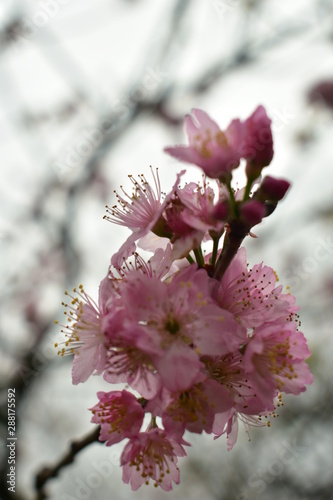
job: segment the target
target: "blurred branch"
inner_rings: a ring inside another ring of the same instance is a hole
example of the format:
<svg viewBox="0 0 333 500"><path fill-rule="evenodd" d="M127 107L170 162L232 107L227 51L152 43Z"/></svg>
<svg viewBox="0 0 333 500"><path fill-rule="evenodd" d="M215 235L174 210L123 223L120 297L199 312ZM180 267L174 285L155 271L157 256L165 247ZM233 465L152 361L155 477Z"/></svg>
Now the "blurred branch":
<svg viewBox="0 0 333 500"><path fill-rule="evenodd" d="M239 46L229 58L225 58L215 62L202 72L189 87L192 92L201 93L207 90L229 72L240 67L256 60L266 52L274 48L281 43L286 42L290 39L303 34L315 26L315 22L312 24L301 24L297 20L288 26L282 26L279 30L273 31L272 35L267 37L262 37L262 40L244 38L244 42ZM247 30L251 31L249 26Z"/></svg>
<svg viewBox="0 0 333 500"><path fill-rule="evenodd" d="M158 110L164 118L165 114L162 108L168 93L167 91L158 98L148 102L134 102L129 113L119 118L111 112L104 114L107 107L106 99L103 100L103 106L94 107L96 116L100 121L103 117L109 120L111 132L105 134L101 143L87 158L82 174L76 182L68 187L64 186L66 210L65 216L60 220L47 213L46 209L47 201L54 191L59 190L59 180L53 176L49 176L41 183L40 188L36 193L30 210L19 216L18 225L26 227L32 221L44 228L48 240L49 252L53 252L55 247L62 253L63 267L61 275L66 281L64 288L78 279L81 265L80 257L77 253L72 236L72 221L82 193L92 185L101 168L101 160L104 156L116 142L133 124L140 115ZM18 357L16 364L18 368L14 374L3 381L2 387L16 387L20 396L17 401L17 406L21 403L26 389L32 384L36 377L30 377L28 382L18 375L20 367L24 367L27 372L34 370L33 362L36 351L52 323L50 317L50 323L41 325L36 321L33 334L35 341L29 351ZM22 277L22 272L10 277L9 284L10 293L6 290L2 306L14 300L17 301L18 296L22 298L25 292L29 294L32 283L39 279L42 287L43 274L40 272L41 264L30 268L31 278L26 274ZM177 0L171 10L167 39L161 44L159 62L163 59L167 53L171 41L181 24L181 20L192 0ZM61 54L62 58L56 57L53 62L64 78L84 84L85 91L75 93L75 99L79 93L81 99L85 98L89 88L80 68L76 75L72 78L66 69L73 71L72 59L67 56L61 47ZM47 30L43 30L43 37L51 37L51 41L56 42L55 35L51 33L51 26L47 25ZM15 32L20 19L15 17ZM145 63L140 73L144 74ZM0 415L5 414L5 409L1 410ZM16 109L21 105L17 100ZM93 108L93 100L88 103ZM56 44L58 49L61 44ZM130 89L126 92L130 95Z"/></svg>
<svg viewBox="0 0 333 500"><path fill-rule="evenodd" d="M45 467L36 474L35 481L35 488L37 492L37 496L36 500L42 500L47 498L47 494L45 493L44 488L45 484L51 479L57 476L61 470L61 469L74 462L76 455L82 450L91 444L95 442L99 442L98 439L100 432L100 426L97 426L92 432L80 440L75 441L71 442L69 451L53 466Z"/></svg>

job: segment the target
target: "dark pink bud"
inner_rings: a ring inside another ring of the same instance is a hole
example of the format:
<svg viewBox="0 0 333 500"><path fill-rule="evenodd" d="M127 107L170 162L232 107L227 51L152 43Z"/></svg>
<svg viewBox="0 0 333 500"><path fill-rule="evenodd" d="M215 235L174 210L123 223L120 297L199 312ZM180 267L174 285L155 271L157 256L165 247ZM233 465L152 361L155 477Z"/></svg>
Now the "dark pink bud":
<svg viewBox="0 0 333 500"><path fill-rule="evenodd" d="M240 213L241 217L249 227L252 227L261 222L261 221L266 214L265 205L259 201L255 200L250 200L246 202L241 206Z"/></svg>
<svg viewBox="0 0 333 500"><path fill-rule="evenodd" d="M229 212L229 208L227 200L222 202L218 203L214 208L212 212L212 217L217 220L221 220L224 221L227 219Z"/></svg>
<svg viewBox="0 0 333 500"><path fill-rule="evenodd" d="M245 139L242 148L242 157L248 161L246 171L248 178L258 177L263 167L269 165L273 157L273 141L271 129L271 121L267 115L264 107L261 104L244 123L244 135Z"/></svg>
<svg viewBox="0 0 333 500"><path fill-rule="evenodd" d="M290 184L287 180L283 179L277 179L270 176L266 176L263 180L258 189L256 193L256 199L263 201L269 200L270 201L274 201L278 202L283 198L290 186Z"/></svg>

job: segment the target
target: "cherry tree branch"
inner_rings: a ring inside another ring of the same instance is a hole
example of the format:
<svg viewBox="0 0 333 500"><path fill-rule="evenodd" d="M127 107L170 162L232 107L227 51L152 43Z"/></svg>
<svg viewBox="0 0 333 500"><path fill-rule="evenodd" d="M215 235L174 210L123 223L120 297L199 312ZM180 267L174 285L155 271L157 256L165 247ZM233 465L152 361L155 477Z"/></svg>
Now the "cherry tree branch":
<svg viewBox="0 0 333 500"><path fill-rule="evenodd" d="M86 447L95 442L98 442L98 438L100 433L100 426L97 426L92 432L84 437L80 440L72 441L70 444L69 451L54 465L45 467L38 472L35 478L35 488L37 492L37 500L41 500L47 498L44 488L45 484L51 479L57 476L61 470L61 469L74 462L76 455L82 450Z"/></svg>

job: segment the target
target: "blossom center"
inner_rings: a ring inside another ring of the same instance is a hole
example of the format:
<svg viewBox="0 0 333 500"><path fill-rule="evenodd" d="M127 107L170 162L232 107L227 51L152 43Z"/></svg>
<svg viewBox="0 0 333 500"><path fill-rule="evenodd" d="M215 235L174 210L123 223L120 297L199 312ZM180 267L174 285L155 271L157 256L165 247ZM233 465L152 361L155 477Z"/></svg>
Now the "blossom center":
<svg viewBox="0 0 333 500"><path fill-rule="evenodd" d="M180 329L180 326L178 322L173 318L168 318L166 323L165 325L165 329L170 333L174 335L178 333Z"/></svg>

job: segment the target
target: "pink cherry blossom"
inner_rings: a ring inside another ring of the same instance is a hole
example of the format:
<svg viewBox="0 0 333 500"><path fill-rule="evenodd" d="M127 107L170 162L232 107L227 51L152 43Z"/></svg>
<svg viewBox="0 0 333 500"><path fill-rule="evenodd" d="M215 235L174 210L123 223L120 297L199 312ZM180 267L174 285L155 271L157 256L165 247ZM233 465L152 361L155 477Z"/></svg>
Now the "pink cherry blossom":
<svg viewBox="0 0 333 500"><path fill-rule="evenodd" d="M237 440L238 430L238 420L241 420L245 426L246 431L249 433L250 426L257 426L268 425L263 416L270 414L276 407L275 399L276 389L272 390L263 397L256 388L255 381L252 381L251 374L247 372L244 366L244 358L240 351L237 351L221 357L208 357L202 358L205 364L210 377L223 386L232 402L232 406L226 411L215 411L214 421L212 427L212 431L215 435L215 439L223 434L227 434L227 440L228 450L231 450Z"/></svg>
<svg viewBox="0 0 333 500"><path fill-rule="evenodd" d="M103 281L100 290L100 302L98 306L85 292L81 284L78 290L74 289L75 297L66 292L66 294L71 300L70 304L62 303L69 310L65 312L68 322L63 331L66 337L66 341L60 344L56 343L55 346L62 348L57 353L62 356L74 354L72 373L73 384L77 384L86 380L93 372L98 373L102 373L105 367L106 359L106 341L104 333L105 322L107 322L109 296L105 292L107 282Z"/></svg>
<svg viewBox="0 0 333 500"><path fill-rule="evenodd" d="M205 179L202 186L198 183L190 182L183 187L179 187L175 193L175 197L166 208L165 213L165 218L168 226L173 234L171 240L173 244L173 249L172 254L174 259L186 256L192 249L199 248L202 242L211 239L211 234L222 235L224 228L224 224L225 218L221 217L221 210L217 211L214 202L217 197L213 189L209 187ZM217 201L221 204L222 197Z"/></svg>
<svg viewBox="0 0 333 500"><path fill-rule="evenodd" d="M170 434L181 437L186 429L191 432L198 433L206 432L211 433L216 413L222 413L231 408L233 403L232 399L230 398L226 389L220 384L214 380L206 379L206 380L194 386L189 390L185 392L180 392L173 395L168 405L164 411L162 417L163 426Z"/></svg>
<svg viewBox="0 0 333 500"><path fill-rule="evenodd" d="M99 403L89 409L93 412L92 422L101 425L101 429L99 441L106 441L107 446L117 443L124 439L135 435L140 431L143 421L144 413L142 407L137 401L133 394L125 390L121 391L103 392L98 392Z"/></svg>
<svg viewBox="0 0 333 500"><path fill-rule="evenodd" d="M165 218L167 226L170 231L171 240L173 245L172 254L173 259L179 259L187 256L191 250L199 248L205 235L205 231L196 229L192 225L188 223L188 219L184 213L186 211L186 207L182 202L178 195L180 189L178 189L173 200L168 205L165 210Z"/></svg>
<svg viewBox="0 0 333 500"><path fill-rule="evenodd" d="M98 299L99 309L102 315L106 315L114 309L114 304L113 302L116 296L116 292L115 289L114 284L110 278L109 272L106 277L101 281L99 288L99 292Z"/></svg>
<svg viewBox="0 0 333 500"><path fill-rule="evenodd" d="M160 389L161 385L161 378L154 365L150 356L134 346L129 342L126 346L108 350L108 356L104 373L104 379L110 383L125 383L129 384L131 388L139 392L144 398L149 399L154 397Z"/></svg>
<svg viewBox="0 0 333 500"><path fill-rule="evenodd" d="M132 321L137 321L150 339L150 343L146 345L146 340L140 344L141 350L149 349L155 366L159 373L165 386L171 390L186 390L201 379L201 369L203 365L199 359L199 354L224 354L235 348L246 338L244 331L234 319L233 315L217 306L210 296L210 279L203 269L199 270L193 265L180 271L169 284L147 276L141 273L130 273L122 289L122 295L124 302L131 305L127 312ZM153 344L157 350L156 355L151 349Z"/></svg>
<svg viewBox="0 0 333 500"><path fill-rule="evenodd" d="M304 335L296 329L295 323L286 324L283 328L280 324L263 325L258 328L246 346L244 357L244 364L247 371L250 375L256 386L258 393L264 396L271 393L272 389L276 391L290 393L297 395L306 390L306 384L311 384L313 381L313 377L305 360L310 354Z"/></svg>
<svg viewBox="0 0 333 500"><path fill-rule="evenodd" d="M172 482L179 485L180 476L177 464L178 458L187 455L182 445L174 439L168 436L166 432L158 428L153 428L146 432L141 432L131 438L125 447L121 456L121 465L123 468L123 482L131 484L132 490L136 490L143 484L148 485L152 480L155 487L160 486L163 490L168 491L172 490Z"/></svg>
<svg viewBox="0 0 333 500"><path fill-rule="evenodd" d="M160 376L157 372L152 360L152 353L158 352L157 348L151 341L146 331L136 323L127 318L127 311L123 309L117 313L119 321L111 321L107 328L105 334L109 344L106 356L104 375L104 379L111 383L126 383L139 392L145 398L150 399L154 397L158 392L161 386L161 380Z"/></svg>
<svg viewBox="0 0 333 500"><path fill-rule="evenodd" d="M199 184L192 182L187 184L182 188L178 188L176 194L180 201L183 209L180 213L180 216L184 223L196 230L202 231L205 233L212 229L219 234L223 227L223 222L219 221L213 215L215 207L214 202L216 199L216 195L213 189L204 181L202 186Z"/></svg>
<svg viewBox="0 0 333 500"><path fill-rule="evenodd" d="M130 178L134 185L134 194L131 196L124 192L124 197L118 196L119 209L116 205L111 208L107 207L107 214L104 218L113 223L129 227L132 233L118 251L113 256L111 260L112 265L117 269L121 268L124 261L135 251L136 247L135 242L146 235L151 231L161 231L160 222L163 227L163 219L161 221L161 217L165 208L174 195L181 177L185 171L183 171L179 174L173 187L163 201L157 169L156 172L156 177L153 173L154 182L156 191L151 187L144 176L140 176L140 182L136 181L131 175Z"/></svg>
<svg viewBox="0 0 333 500"><path fill-rule="evenodd" d="M154 184L154 188L149 184L144 175L139 175L139 182L131 175L128 176L133 185L133 193L130 195L124 191L121 185L123 196L116 193L117 201L120 207L116 205L112 207L107 207L107 212L106 219L113 223L127 227L134 232L149 225L159 211L162 201L162 196L160 182L157 168L155 175L151 168Z"/></svg>
<svg viewBox="0 0 333 500"><path fill-rule="evenodd" d="M246 252L244 247L242 247L232 261L224 275L219 286L217 299L220 306L232 312L246 328L255 328L265 323L280 321L283 323L296 319L295 314L299 308L294 305L295 298L289 294L282 294L282 285L276 288L276 276L272 268L259 263L249 270L247 266Z"/></svg>
<svg viewBox="0 0 333 500"><path fill-rule="evenodd" d="M224 178L226 174L229 175L234 168L238 167L241 156L240 150L243 139L243 126L239 119L233 120L225 131L220 130L219 126L203 111L199 109L192 109L192 115L185 116L185 129L189 142L189 146L183 146L169 147L165 148L166 152L182 161L195 164L202 168L206 175L213 178Z"/></svg>
<svg viewBox="0 0 333 500"><path fill-rule="evenodd" d="M248 434L252 426L270 426L270 416L276 417L275 409L282 405L282 393L298 395L314 380L306 361L310 354L305 338L298 329L300 325L294 296L284 292L273 269L261 263L248 267L245 249L239 247L254 225L270 215L289 187L289 181L268 176L261 182L261 170L271 162L273 155L271 123L263 106L259 106L246 121L233 120L224 132L204 111L196 109L184 120L189 145L165 148L167 152L183 161L197 165L204 170L202 185L192 181L180 187L180 180L185 171L180 171L169 194L162 193L157 168L151 185L143 175L132 177L133 191L130 195L121 187L122 194L117 196L118 205L107 207L106 220L130 229L131 234L112 257L107 276L101 281L97 305L85 292L81 284L65 305L67 324L63 330L65 341L56 345L59 355L73 354L72 383L84 382L91 374L103 375L105 384L125 384L125 389L98 393L98 403L92 407L92 422L100 425L99 439L109 446L128 438L121 456L124 482L136 490L143 484L151 484L169 492L179 481L178 457L186 455L184 446L189 444L183 438L185 432L213 434L214 439L226 435L228 450L232 449L237 439L239 422L243 423ZM232 182L233 169L238 167L243 157L247 181L245 188L236 189ZM137 251L137 246L149 251L151 256L144 259ZM150 414L150 422L143 432L142 424ZM213 177L215 186L205 176ZM257 190L252 190L255 183L259 183Z"/></svg>
<svg viewBox="0 0 333 500"><path fill-rule="evenodd" d="M136 252L128 259L123 262L122 266L118 269L110 265L108 276L113 288L119 293L122 282L126 281L125 278L132 272L140 271L142 273L150 277L155 277L159 279L162 279L166 277L171 269L176 270L173 265L172 252L172 247L169 241L165 248L157 248L154 252L153 256L146 261Z"/></svg>
<svg viewBox="0 0 333 500"><path fill-rule="evenodd" d="M260 415L256 415L244 414L238 411L234 408L232 408L225 413L216 415L213 427L213 432L215 435L214 440L225 434L227 437L227 450L231 451L237 440L239 427L238 422L241 421L245 428L250 440L250 427L261 427L266 426L270 427L270 420L267 419L269 412L265 412Z"/></svg>
<svg viewBox="0 0 333 500"><path fill-rule="evenodd" d="M274 403L273 401L276 391L272 390L268 397L261 399L259 394L249 372L245 370L244 363L244 355L238 350L224 356L204 357L202 359L207 369L209 376L214 380L223 386L232 400L234 408L238 411L242 413L251 415L274 410Z"/></svg>

